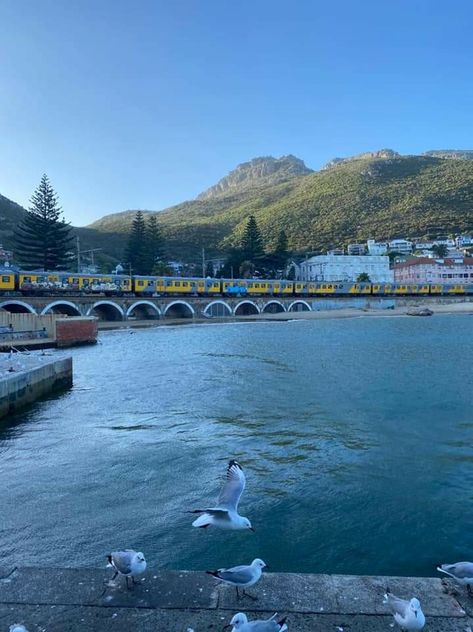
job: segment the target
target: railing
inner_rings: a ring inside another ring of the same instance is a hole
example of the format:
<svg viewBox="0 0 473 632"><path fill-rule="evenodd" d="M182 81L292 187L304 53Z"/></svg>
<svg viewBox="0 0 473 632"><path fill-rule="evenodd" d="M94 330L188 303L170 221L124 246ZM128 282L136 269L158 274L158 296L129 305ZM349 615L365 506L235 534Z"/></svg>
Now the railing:
<svg viewBox="0 0 473 632"><path fill-rule="evenodd" d="M46 329L38 330L12 331L2 331L0 328L0 341L27 340L48 338L48 333Z"/></svg>

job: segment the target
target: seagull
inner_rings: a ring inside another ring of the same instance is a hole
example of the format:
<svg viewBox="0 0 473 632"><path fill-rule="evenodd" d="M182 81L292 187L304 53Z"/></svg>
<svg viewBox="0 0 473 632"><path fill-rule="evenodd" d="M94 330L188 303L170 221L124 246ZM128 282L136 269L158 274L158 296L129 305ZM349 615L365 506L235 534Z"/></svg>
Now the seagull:
<svg viewBox="0 0 473 632"><path fill-rule="evenodd" d="M246 596L254 600L257 600L257 598L245 592L244 588L252 586L258 582L261 577L263 568L267 567L264 561L256 557L250 565L243 565L234 567L227 569L220 569L216 571L205 571L210 575L223 582L236 587L237 599L240 599L239 588L240 586L242 588L243 596Z"/></svg>
<svg viewBox="0 0 473 632"><path fill-rule="evenodd" d="M146 561L142 552L137 552L133 550L126 550L113 552L107 556L108 562L116 571L112 579L113 580L119 574L126 577L126 585L128 589L128 577L131 576L133 584L137 583L134 578L134 576L144 573L146 569Z"/></svg>
<svg viewBox="0 0 473 632"><path fill-rule="evenodd" d="M276 621L277 614L276 612L273 616L266 620L257 620L249 622L245 613L238 613L232 617L231 623L223 627L224 630L233 626L232 632L283 632L289 629L288 628L285 622L286 618L281 619L280 621Z"/></svg>
<svg viewBox="0 0 473 632"><path fill-rule="evenodd" d="M422 630L425 624L425 617L421 608L420 602L417 598L413 598L409 601L396 597L388 589L385 595L383 603L388 604L395 621L401 628L401 630L411 631L412 630Z"/></svg>
<svg viewBox="0 0 473 632"><path fill-rule="evenodd" d="M442 564L437 567L437 571L445 574L456 580L462 586L466 585L469 596L472 595L472 590L471 586L473 583L473 563L469 562L459 562L454 564Z"/></svg>
<svg viewBox="0 0 473 632"><path fill-rule="evenodd" d="M28 632L27 628L21 624L14 624L9 628L9 632Z"/></svg>
<svg viewBox="0 0 473 632"><path fill-rule="evenodd" d="M238 515L238 504L246 483L245 475L241 466L236 460L230 460L227 470L226 480L221 490L216 507L204 509L199 509L189 512L202 514L191 525L200 528L206 528L212 525L223 529L234 530L240 530L247 529L254 530L248 518Z"/></svg>

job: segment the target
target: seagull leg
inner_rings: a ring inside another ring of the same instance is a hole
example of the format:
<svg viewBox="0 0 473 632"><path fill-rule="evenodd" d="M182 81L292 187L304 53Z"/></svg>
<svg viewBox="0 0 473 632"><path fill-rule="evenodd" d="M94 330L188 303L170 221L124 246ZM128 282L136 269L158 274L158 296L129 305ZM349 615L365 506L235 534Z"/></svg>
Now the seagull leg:
<svg viewBox="0 0 473 632"><path fill-rule="evenodd" d="M258 597L250 594L248 593L243 589L243 596L245 596L249 598L254 601L257 601L258 599Z"/></svg>
<svg viewBox="0 0 473 632"><path fill-rule="evenodd" d="M469 596L472 596L472 589L470 584L467 584L467 591Z"/></svg>
<svg viewBox="0 0 473 632"><path fill-rule="evenodd" d="M239 593L238 586L234 587L236 588L237 600L238 601L240 600L240 596Z"/></svg>
<svg viewBox="0 0 473 632"><path fill-rule="evenodd" d="M132 581L134 585L139 585L141 582L137 580L136 580L134 576L132 576Z"/></svg>

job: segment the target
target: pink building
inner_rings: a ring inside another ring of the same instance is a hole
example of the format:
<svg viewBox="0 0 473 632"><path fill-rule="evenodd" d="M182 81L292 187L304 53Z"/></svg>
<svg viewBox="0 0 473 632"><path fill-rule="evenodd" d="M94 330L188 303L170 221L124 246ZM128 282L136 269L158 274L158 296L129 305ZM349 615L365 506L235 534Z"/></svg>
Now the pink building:
<svg viewBox="0 0 473 632"><path fill-rule="evenodd" d="M394 279L395 283L464 284L473 284L473 258L453 259L436 259L425 257L416 257L395 265L394 268Z"/></svg>

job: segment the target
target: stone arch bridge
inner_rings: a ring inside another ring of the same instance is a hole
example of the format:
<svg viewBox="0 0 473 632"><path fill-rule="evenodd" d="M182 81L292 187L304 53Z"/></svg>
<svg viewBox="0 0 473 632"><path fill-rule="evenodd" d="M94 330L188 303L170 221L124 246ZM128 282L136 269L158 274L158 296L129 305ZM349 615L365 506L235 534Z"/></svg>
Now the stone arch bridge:
<svg viewBox="0 0 473 632"><path fill-rule="evenodd" d="M7 297L3 296L0 300L0 308L15 313L27 313L44 314L53 313L71 316L95 316L104 321L149 320L164 318L224 318L281 312L310 311L313 306L313 300L306 300L293 297L288 298L262 297L229 298L225 297L150 297L144 298L128 297L80 296Z"/></svg>

